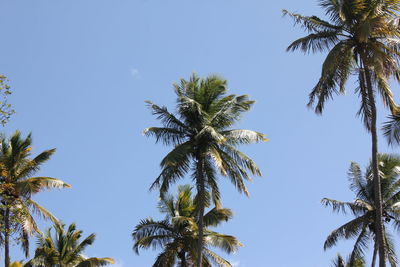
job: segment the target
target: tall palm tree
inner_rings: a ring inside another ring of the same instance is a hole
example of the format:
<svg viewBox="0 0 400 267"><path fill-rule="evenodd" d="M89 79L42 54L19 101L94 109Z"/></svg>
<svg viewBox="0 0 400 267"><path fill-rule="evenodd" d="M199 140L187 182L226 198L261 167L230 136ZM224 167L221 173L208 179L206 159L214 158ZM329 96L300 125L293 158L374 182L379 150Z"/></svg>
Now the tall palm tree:
<svg viewBox="0 0 400 267"><path fill-rule="evenodd" d="M355 200L350 202L346 202L325 198L321 201L324 205L332 207L334 211L351 212L355 218L346 223L333 231L327 238L324 245L324 250L335 245L339 239L356 239L350 259L350 264L356 259L364 256L365 251L368 247L370 240L376 241L376 230L375 226L376 220L375 191L372 177L372 161L363 174L358 164L353 162L350 167L349 172L349 176L350 188L356 196ZM400 156L384 154L378 154L379 170L383 200L384 236L385 242L387 246L387 258L392 267L397 266L397 259L393 242L390 234L385 224L392 223L396 228L400 227ZM375 265L377 250L377 242L374 243L372 267L376 266Z"/></svg>
<svg viewBox="0 0 400 267"><path fill-rule="evenodd" d="M40 231L32 214L37 214L45 219L49 219L56 223L57 220L49 211L30 198L32 196L46 189L71 187L68 184L59 179L48 177L32 177L40 168L40 166L48 160L55 151L55 149L47 150L30 159L32 139L30 133L26 138L22 138L20 132L16 131L9 139L5 138L1 138L0 142L1 146L0 151L0 191L2 223L1 232L5 249L5 267L9 267L10 263L9 249L10 241L10 236L15 234L20 236L20 241L26 257L29 255L29 236Z"/></svg>
<svg viewBox="0 0 400 267"><path fill-rule="evenodd" d="M361 99L361 106L358 113L362 118L365 126L371 134L372 142L372 167L375 187L376 225L377 240L379 246L380 266L385 267L385 244L383 236L382 205L382 197L380 191L380 185L377 160L378 148L377 130L376 126L377 114L375 102L376 94L380 94L384 103L394 115L398 112L388 80L391 76L400 79L399 65L400 55L400 30L397 19L400 8L400 0L319 0L320 5L324 10L331 21L327 21L314 16L304 16L283 10L284 14L291 16L296 24L300 24L309 34L306 36L296 40L287 48L288 51L301 50L305 52L316 52L329 51L323 64L321 76L318 82L311 92L309 106L315 105L315 111L321 114L327 100L335 94L345 94L345 84L351 74L355 74L358 79L358 85L356 89Z"/></svg>
<svg viewBox="0 0 400 267"><path fill-rule="evenodd" d="M38 246L35 251L35 255L33 259L28 262L25 266L26 267L87 267L104 266L115 263L112 258L94 258L96 257L89 258L83 255L83 252L87 246L93 244L95 238L95 234L90 235L81 241L82 231L76 229L76 224L71 224L66 231L64 224L56 224L52 227L55 229L55 236L52 235L52 228L48 228L45 234L38 235L38 241L37 239Z"/></svg>
<svg viewBox="0 0 400 267"><path fill-rule="evenodd" d="M199 235L198 216L198 201L197 197L192 197L192 188L188 185L178 187L178 193L176 197L171 195L163 197L159 204L159 210L167 216L163 221L156 221L150 218L142 220L134 229L132 236L135 242L133 248L136 253L139 253L139 249L154 247L164 249L158 256L152 267L173 267L179 260L179 267L183 267L194 266L195 262L198 262L199 257L197 253L197 247ZM236 251L241 244L234 236L226 235L212 231L208 227L219 225L222 221L228 221L232 216L231 209L213 208L204 215L204 236L205 246L203 250L202 267L212 267L211 262L221 267L228 267L232 266L229 262L210 250L210 247L215 247L223 250L228 253ZM210 205L209 199L204 206L207 207Z"/></svg>
<svg viewBox="0 0 400 267"><path fill-rule="evenodd" d="M159 188L161 196L167 192L170 185L174 183L191 171L198 191L199 240L198 249L199 260L196 265L200 267L202 255L203 241L203 230L204 224L203 219L206 200L205 196L209 190L213 201L218 207L220 198L220 193L217 180L217 172L229 178L239 191L248 195L248 191L243 180L250 180L249 172L254 175L262 175L259 169L249 157L237 149L237 145L254 143L266 140L264 134L249 130L230 129L240 118L242 114L250 109L254 101L249 100L247 95L227 95L227 81L217 76L210 76L201 80L197 75L193 74L188 81L181 78L180 84L174 84L177 101L177 115L170 113L166 107L161 107L151 102L147 102L153 113L162 123L164 127L153 127L145 129L144 133L148 136L154 136L157 142L160 141L167 145L175 146L161 161L161 173L152 185L150 189Z"/></svg>

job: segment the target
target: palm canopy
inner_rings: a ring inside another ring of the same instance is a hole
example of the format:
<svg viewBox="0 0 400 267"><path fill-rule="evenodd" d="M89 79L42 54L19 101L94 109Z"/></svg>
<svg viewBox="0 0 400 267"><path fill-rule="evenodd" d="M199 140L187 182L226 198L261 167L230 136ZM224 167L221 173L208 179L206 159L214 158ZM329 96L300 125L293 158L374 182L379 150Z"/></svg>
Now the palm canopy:
<svg viewBox="0 0 400 267"><path fill-rule="evenodd" d="M326 249L336 245L338 240L343 239L356 239L351 256L351 260L365 256L365 251L369 245L369 240L376 240L375 229L375 214L376 210L374 202L374 195L371 166L367 167L363 174L359 165L353 162L350 167L349 174L350 189L354 192L356 199L350 202L346 202L325 198L321 202L326 206L331 206L335 212L350 212L355 218L336 229L327 237L323 248ZM385 154L379 154L378 158L383 201L383 215L385 224L392 223L396 229L400 229L400 156ZM391 266L397 266L397 258L395 252L394 243L386 226L384 228L384 236L388 251L387 256ZM376 245L374 246L374 260L376 256Z"/></svg>
<svg viewBox="0 0 400 267"><path fill-rule="evenodd" d="M91 234L83 240L80 240L82 236L82 231L76 229L76 225L73 223L66 230L64 224L55 224L53 227L55 231L55 235L52 235L52 228L48 228L45 234L39 234L37 240L38 247L36 249L34 258L24 265L26 267L54 267L58 266L63 267L85 267L104 266L115 263L112 258L89 258L83 255L83 253L87 246L92 245L95 239L95 234Z"/></svg>
<svg viewBox="0 0 400 267"><path fill-rule="evenodd" d="M150 188L159 188L161 195L168 191L169 186L188 173L191 169L195 169L193 176L198 183L198 169L196 165L200 160L206 186L210 188L212 193L212 198L216 204L220 197L216 174L217 170L222 176L227 176L240 192L249 193L243 180L251 180L248 170L254 175L261 175L261 172L254 162L246 155L238 150L236 146L242 144L249 144L267 140L264 134L250 130L230 129L238 121L242 114L250 109L254 101L249 100L247 95L226 95L227 89L227 81L217 76L210 76L201 80L197 75L193 74L189 80L181 79L180 84L174 84L177 100L177 115L170 113L166 107L161 107L151 102L148 102L150 108L161 122L164 127L150 127L143 131L148 136L154 136L157 142L162 142L167 145L175 146L161 161L162 172Z"/></svg>
<svg viewBox="0 0 400 267"><path fill-rule="evenodd" d="M133 249L137 254L140 249L146 249L151 247L155 249L162 249L155 262L152 267L169 267L178 266L182 267L191 266L197 261L198 223L197 215L198 211L197 204L197 196L192 197L192 188L188 185L178 187L178 193L175 197L171 195L165 196L159 203L159 209L161 213L165 214L165 219L161 221L156 221L150 218L142 220L135 228L132 234L134 241ZM204 239L205 241L201 266L205 267L209 266L213 263L222 267L232 266L229 262L221 257L211 250L212 246L229 253L235 252L242 244L233 236L221 234L211 230L207 227L214 227L228 220L232 217L232 213L230 209L222 208L212 208L204 216ZM207 201L206 206L209 207L210 201Z"/></svg>
<svg viewBox="0 0 400 267"><path fill-rule="evenodd" d="M28 257L29 248L28 237L40 231L32 214L38 215L45 219L49 219L57 223L57 219L50 212L30 198L34 195L47 189L71 187L70 185L58 179L49 177L32 177L40 168L54 153L55 149L47 150L32 158L31 159L32 141L31 133L26 138L22 138L20 132L16 131L9 139L2 137L0 140L0 191L2 219L2 236L5 247L7 264L9 264L8 249L9 243L8 239L10 235L14 234L18 235L25 253Z"/></svg>
<svg viewBox="0 0 400 267"><path fill-rule="evenodd" d="M400 56L400 29L398 25L397 13L400 9L400 0L319 0L320 6L324 9L329 21L320 18L316 16L304 16L284 10L283 12L293 18L295 23L299 25L309 33L307 36L297 39L286 50L293 51L299 49L305 52L316 52L329 51L323 65L320 79L310 94L309 106L315 105L315 112L321 113L327 100L335 94L345 94L345 84L351 74L357 74L359 85L356 90L361 98L361 106L358 114L362 116L365 125L370 131L372 112L369 102L371 96L368 91L368 87L374 88L381 96L384 104L395 114L398 109L395 103L388 81L391 76L400 79L398 64Z"/></svg>

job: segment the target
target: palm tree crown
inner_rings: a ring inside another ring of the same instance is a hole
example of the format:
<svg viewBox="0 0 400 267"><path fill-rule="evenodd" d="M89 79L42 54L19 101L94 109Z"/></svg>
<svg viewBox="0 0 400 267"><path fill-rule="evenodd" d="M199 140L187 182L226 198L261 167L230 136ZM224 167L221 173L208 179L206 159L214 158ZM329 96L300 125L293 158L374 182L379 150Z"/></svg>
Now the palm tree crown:
<svg viewBox="0 0 400 267"><path fill-rule="evenodd" d="M31 159L32 142L31 133L25 139L21 137L20 131L16 131L9 139L1 138L0 142L1 146L0 151L0 191L2 219L2 240L5 246L5 266L8 267L10 263L9 254L9 237L14 234L19 235L19 239L26 255L28 257L29 247L28 237L40 231L32 215L37 214L44 218L57 222L57 220L50 212L30 198L34 195L46 189L71 187L70 185L58 179L49 177L32 177L40 168L40 166L48 160L55 151L55 149L47 150L43 152Z"/></svg>
<svg viewBox="0 0 400 267"><path fill-rule="evenodd" d="M192 188L188 185L178 187L178 193L176 197L169 195L162 199L159 204L159 210L167 216L163 221L156 221L150 218L142 220L134 229L132 236L135 242L133 247L135 252L139 254L139 249L152 247L164 250L159 255L152 267L172 267L179 262L179 267L193 266L198 259L197 254L198 232L198 211L196 203L199 199L196 197L192 197ZM218 266L225 267L232 266L229 262L210 250L211 247L216 247L228 253L236 251L241 244L234 236L226 235L215 232L207 228L219 225L222 221L228 221L232 216L231 209L213 208L204 215L204 236L205 246L203 252L202 263L201 267L207 267L214 263ZM205 207L209 206L210 202L208 200Z"/></svg>
<svg viewBox="0 0 400 267"><path fill-rule="evenodd" d="M350 189L355 193L356 199L351 202L346 202L325 198L321 201L324 205L332 207L334 211L350 212L356 217L333 231L327 238L324 245L324 250L335 245L339 239L343 239L357 238L351 256L351 261L357 258L363 257L370 240L376 240L375 227L375 214L376 210L374 202L374 195L371 166L369 166L364 173L361 170L359 164L352 162L349 171ZM383 213L385 224L392 223L396 228L400 227L400 157L395 155L381 154L378 156L379 162L379 167L381 178L381 184L383 200ZM384 236L388 251L387 256L389 261L392 266L397 266L397 258L395 252L394 245L387 227L384 227ZM375 244L373 255L373 261L375 263L377 248Z"/></svg>
<svg viewBox="0 0 400 267"><path fill-rule="evenodd" d="M103 266L114 263L113 258L89 258L83 255L85 248L93 243L95 239L95 234L90 235L81 241L82 234L82 230L77 230L75 224L71 224L66 231L64 224L55 224L53 228L55 229L55 236L52 235L52 228L47 229L46 234L39 234L37 241L38 246L35 252L34 258L27 263L24 267L88 267Z"/></svg>
<svg viewBox="0 0 400 267"><path fill-rule="evenodd" d="M235 148L238 144L248 144L266 140L263 134L249 130L232 130L231 128L239 119L243 112L248 111L254 102L248 99L247 95L238 96L234 95L226 95L227 89L227 81L217 76L212 76L202 79L193 74L188 82L182 78L180 84L174 84L177 101L177 117L169 112L166 107L161 107L149 101L147 102L154 115L162 122L163 127L150 127L143 131L148 136L154 136L157 142L161 141L167 145L173 145L174 149L161 161L162 172L153 184L151 188L159 188L161 194L167 192L170 185L190 171L190 167L198 162L201 157L202 161L202 167L207 185L211 189L213 200L217 203L220 196L215 174L216 168L223 176L228 176L239 191L249 194L243 180L250 180L247 169L254 175L261 175L260 170L250 158ZM197 181L196 170L193 175Z"/></svg>
<svg viewBox="0 0 400 267"><path fill-rule="evenodd" d="M397 109L388 81L391 76L400 79L398 60L400 59L400 29L397 25L397 13L400 9L400 1L396 0L392 1L356 0L319 0L321 7L325 9L330 21L323 20L316 16L304 16L283 10L284 14L291 16L296 24L300 24L310 34L292 42L286 50L291 51L299 49L305 52L329 51L323 65L320 79L310 94L309 106L316 102L315 111L321 113L327 100L337 93L345 94L345 84L351 73L357 74L359 85L356 90L361 97L361 106L358 114L362 116L366 127L370 130L371 124L371 108L368 101L370 96L367 91L370 86L366 83L372 82L371 87L376 89L385 104L394 114Z"/></svg>

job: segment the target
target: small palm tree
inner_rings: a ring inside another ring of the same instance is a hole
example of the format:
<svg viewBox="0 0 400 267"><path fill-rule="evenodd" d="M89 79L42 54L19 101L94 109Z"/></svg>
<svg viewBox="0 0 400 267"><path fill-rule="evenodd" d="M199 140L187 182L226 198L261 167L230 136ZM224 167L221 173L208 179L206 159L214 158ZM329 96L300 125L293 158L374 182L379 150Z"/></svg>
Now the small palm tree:
<svg viewBox="0 0 400 267"><path fill-rule="evenodd" d="M346 262L339 253L336 258L332 261L332 267L365 267L365 261L363 258L359 258L355 259L353 263L351 265L349 261Z"/></svg>
<svg viewBox="0 0 400 267"><path fill-rule="evenodd" d="M161 107L148 101L148 103L153 113L162 123L164 127L153 127L145 129L144 133L149 136L154 136L157 142L160 141L167 145L174 145L173 150L166 155L161 162L162 172L150 188L159 188L161 197L167 192L171 184L184 177L188 172L192 171L192 177L196 184L198 200L198 215L199 239L198 250L199 260L196 266L200 267L203 247L203 229L204 225L203 218L207 192L210 191L212 201L218 206L220 199L220 193L217 180L217 172L229 178L239 191L249 195L244 180L251 180L248 170L252 175L261 175L259 168L249 157L236 148L239 144L249 144L267 140L262 133L249 130L230 129L240 118L242 114L250 109L254 101L249 100L247 95L227 95L227 81L217 76L210 76L202 80L194 73L189 80L181 79L180 84L174 84L177 100L177 117L169 112L166 107Z"/></svg>
<svg viewBox="0 0 400 267"><path fill-rule="evenodd" d="M376 209L374 199L375 194L372 176L372 170L371 163L363 174L359 165L353 162L350 167L349 172L350 189L355 193L356 199L351 202L346 202L325 198L321 202L326 206L331 206L334 211L350 212L356 217L333 231L327 238L324 245L324 250L335 245L339 239L349 239L356 238L356 239L350 259L351 264L355 259L363 257L370 240L376 241L375 223L376 217L375 218ZM400 157L396 155L379 154L378 158L383 200L383 213L385 225L384 228L384 238L387 245L387 258L392 267L397 266L397 258L395 252L394 243L388 230L386 224L392 223L397 229L400 225ZM373 253L372 267L375 265L377 253L377 243L375 242Z"/></svg>
<svg viewBox="0 0 400 267"><path fill-rule="evenodd" d="M193 266L198 261L197 246L199 236L198 215L198 197L192 197L192 188L188 185L178 187L178 195L174 197L170 195L162 199L159 204L159 210L167 216L163 221L156 221L150 218L142 220L134 229L132 236L135 242L133 248L136 253L139 253L139 249L152 247L164 250L159 255L152 267L173 267L179 260L179 267L184 267ZM232 213L230 209L218 208L213 208L204 215L204 245L202 261L201 267L211 267L212 262L221 267L227 267L232 265L229 262L210 250L212 246L223 250L228 253L236 251L242 244L233 236L221 234L210 230L208 227L219 225L222 221L227 221L232 217ZM207 201L205 206L209 207L210 201Z"/></svg>
<svg viewBox="0 0 400 267"><path fill-rule="evenodd" d="M376 225L375 223L380 259L380 266L385 267L385 244L383 236L382 205L382 200L378 170L377 156L378 152L377 122L376 95L380 94L385 106L389 108L392 114L397 114L399 110L396 104L388 82L391 77L395 77L399 82L400 78L399 66L400 56L400 29L398 25L398 13L400 9L400 0L319 0L320 5L325 11L330 20L326 21L316 16L304 16L284 10L284 14L291 16L296 24L300 24L309 34L292 42L287 49L288 51L301 50L305 52L320 52L329 51L323 64L321 76L317 84L311 91L309 105L313 106L316 102L315 109L316 113L322 113L326 102L336 94L345 94L345 84L352 73L359 79L356 91L360 95L361 105L358 113L362 118L366 129L371 133L372 153L372 167L375 189Z"/></svg>
<svg viewBox="0 0 400 267"><path fill-rule="evenodd" d="M23 249L27 258L29 251L29 236L40 231L32 215L34 213L52 221L57 223L57 220L50 212L30 198L35 194L41 192L46 189L71 187L68 184L58 179L49 177L32 177L40 168L40 166L48 160L55 151L55 149L47 150L41 153L32 159L30 159L32 139L30 134L25 138L21 138L20 132L16 131L9 139L3 138L0 141L1 146L0 151L0 190L1 206L0 211L2 216L1 227L1 232L5 249L5 267L9 267L10 263L9 248L11 235L18 235Z"/></svg>
<svg viewBox="0 0 400 267"><path fill-rule="evenodd" d="M64 224L56 224L52 227L55 229L55 235L52 237L52 228L47 229L46 234L39 234L37 240L38 246L35 251L35 255L33 259L28 262L25 267L86 267L104 266L115 262L112 258L88 258L82 254L87 246L93 244L95 238L95 234L90 235L81 241L82 231L76 229L75 224L71 224L66 231Z"/></svg>

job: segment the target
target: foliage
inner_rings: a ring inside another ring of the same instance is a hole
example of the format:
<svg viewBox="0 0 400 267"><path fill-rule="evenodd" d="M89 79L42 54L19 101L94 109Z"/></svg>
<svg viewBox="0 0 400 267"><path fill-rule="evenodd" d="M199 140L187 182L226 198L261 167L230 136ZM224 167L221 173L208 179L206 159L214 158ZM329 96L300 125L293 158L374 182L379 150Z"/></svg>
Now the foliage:
<svg viewBox="0 0 400 267"><path fill-rule="evenodd" d="M133 248L136 253L141 249L147 249L151 247L162 250L152 267L171 267L178 263L180 267L192 266L197 261L198 221L197 197L192 197L192 188L188 185L178 187L178 193L176 197L169 195L162 199L159 204L159 211L167 216L161 221L156 221L151 218L143 219L134 229L132 236L135 242ZM229 262L210 250L211 247L216 247L228 253L235 252L242 244L233 236L221 234L213 231L208 228L217 226L224 221L228 221L232 217L232 213L230 209L220 208L213 208L204 215L204 223L205 227L204 232L205 247L203 251L202 267L212 266L211 262L221 267L232 266ZM206 206L208 207L211 201L207 201Z"/></svg>
<svg viewBox="0 0 400 267"><path fill-rule="evenodd" d="M336 229L327 237L324 245L324 249L330 248L336 245L338 240L343 239L356 239L350 259L350 263L356 259L364 256L365 252L369 245L369 240L376 240L375 229L375 212L374 195L371 166L368 166L365 172L362 172L360 167L356 162L352 162L349 171L349 176L350 188L356 196L355 200L351 202L344 202L326 198L322 199L322 203L326 206L332 207L333 211L346 213L350 212L355 218ZM395 228L399 230L400 224L400 157L396 155L380 154L378 158L379 160L379 166L383 199L383 211L385 224L392 223ZM392 267L397 266L397 257L395 253L394 243L386 226L384 235L387 246L387 257ZM376 253L376 247L373 252Z"/></svg>
<svg viewBox="0 0 400 267"><path fill-rule="evenodd" d="M201 80L197 75L193 74L188 81L181 78L180 84L174 84L177 104L177 115L170 113L167 108L148 102L149 107L161 122L164 127L152 127L144 130L145 135L155 137L157 142L162 142L166 145L171 145L175 147L161 161L161 173L152 185L150 189L159 189L161 197L167 192L170 186L190 172L197 186L199 206L199 254L202 258L203 226L203 220L205 197L206 193L210 191L212 200L218 207L220 200L220 193L217 180L217 172L229 178L239 192L248 193L244 180L251 180L249 172L254 175L261 175L261 172L255 163L246 155L237 149L237 145L255 143L267 140L262 133L249 130L240 130L231 128L240 118L242 114L250 109L254 102L248 99L248 95L227 95L227 81L217 76L210 76Z"/></svg>
<svg viewBox="0 0 400 267"><path fill-rule="evenodd" d="M339 253L336 258L332 261L332 267L365 267L365 261L363 258L359 258L355 259L353 263L351 265L349 259L346 263L345 261Z"/></svg>
<svg viewBox="0 0 400 267"><path fill-rule="evenodd" d="M56 149L46 150L35 157L30 159L32 147L32 139L30 133L26 138L22 138L20 132L16 131L9 139L3 137L0 141L0 188L2 223L1 227L2 235L2 242L5 246L6 255L6 259L8 258L7 253L9 244L8 237L16 234L18 239L27 257L29 252L29 236L40 231L33 216L35 214L57 223L57 219L46 209L30 198L46 189L71 187L68 184L58 179L49 177L32 177L40 168L54 153Z"/></svg>
<svg viewBox="0 0 400 267"><path fill-rule="evenodd" d="M213 201L218 204L220 196L216 175L216 169L222 175L230 178L232 182L241 193L249 194L243 180L251 180L246 170L247 169L254 175L261 175L260 171L254 162L247 156L235 148L238 144L249 144L267 140L263 134L254 131L230 129L239 119L243 112L248 111L254 102L248 99L248 95L226 95L227 89L227 81L217 76L210 76L205 79L201 79L193 73L189 81L182 79L180 84L174 84L177 101L178 117L168 111L166 107L161 107L149 101L147 102L154 115L160 120L164 127L151 127L144 130L145 136L154 136L157 142L162 142L166 145L174 145L173 149L161 162L162 172L152 185L152 189L159 188L162 195L168 191L170 185L174 183L190 171L191 167L196 168L195 164L199 157L204 157L203 167L207 185L211 189ZM192 175L196 181L198 177L195 170Z"/></svg>
<svg viewBox="0 0 400 267"><path fill-rule="evenodd" d="M289 16L309 34L291 43L286 50L291 51L299 49L305 52L316 52L329 51L323 65L320 79L310 94L309 106L315 105L315 111L321 114L327 100L332 98L334 94L345 94L345 84L352 72L357 76L359 86L355 89L361 98L361 106L358 114L362 116L366 128L370 130L371 122L371 108L368 102L367 81L366 70L371 72L372 85L381 96L384 104L395 114L398 109L389 85L388 78L393 77L400 80L400 73L397 62L400 58L400 29L397 25L397 13L400 9L400 0L390 1L356 0L343 1L331 0L319 0L321 7L325 9L326 13L330 19L330 22L315 16L304 16L284 10L284 14Z"/></svg>
<svg viewBox="0 0 400 267"><path fill-rule="evenodd" d="M323 20L316 16L305 16L283 10L284 14L289 16L309 34L292 42L286 50L291 51L300 49L305 52L316 52L329 51L323 64L320 79L309 95L309 106L315 106L316 113L322 113L326 102L336 94L342 94L346 93L345 84L352 73L358 78L358 86L355 91L360 97L361 105L357 114L360 115L367 130L371 133L372 153L372 165L375 195L376 218L375 223L380 262L380 267L385 267L385 261L387 251L384 236L381 192L377 158L378 153L377 118L377 112L375 100L377 93L381 96L384 105L390 109L392 116L400 112L395 102L393 94L390 88L389 81L392 77L400 81L400 71L399 67L400 55L400 27L398 27L398 12L400 8L400 0L345 0L319 0L320 5L324 10L330 21ZM386 131L387 136L391 136L390 132Z"/></svg>
<svg viewBox="0 0 400 267"><path fill-rule="evenodd" d="M11 115L15 113L14 109L10 106L12 105L7 102L8 95L12 94L10 87L7 83L7 79L4 75L0 75L0 99L1 97L0 104L0 123L4 126L9 120L11 116Z"/></svg>
<svg viewBox="0 0 400 267"><path fill-rule="evenodd" d="M33 259L28 262L24 267L53 267L57 266L68 267L87 267L104 266L115 262L112 258L88 258L82 254L87 246L93 244L95 238L95 234L90 235L81 241L82 231L76 229L75 224L71 224L66 231L64 224L55 224L53 228L55 229L55 235L52 237L52 228L48 228L45 234L39 234L37 240L38 247L35 251L35 255Z"/></svg>

